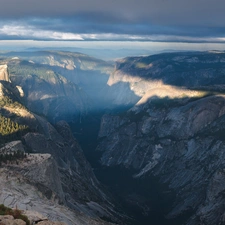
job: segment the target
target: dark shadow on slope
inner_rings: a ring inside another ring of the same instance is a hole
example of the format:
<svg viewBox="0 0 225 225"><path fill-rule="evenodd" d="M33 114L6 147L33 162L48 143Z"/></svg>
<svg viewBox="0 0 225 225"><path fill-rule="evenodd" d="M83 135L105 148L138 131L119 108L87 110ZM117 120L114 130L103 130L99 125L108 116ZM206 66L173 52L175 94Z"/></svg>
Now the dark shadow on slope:
<svg viewBox="0 0 225 225"><path fill-rule="evenodd" d="M131 222L127 222L127 224L138 225L181 225L193 214L193 210L187 211L180 216L174 219L167 219L166 214L170 211L176 197L176 193L169 189L167 185L161 183L156 177L150 176L138 179L134 179L133 174L137 171L129 169L126 169L122 167L103 167L94 170L97 177L110 191L121 205L127 214L130 215L133 221Z"/></svg>
<svg viewBox="0 0 225 225"><path fill-rule="evenodd" d="M130 143L122 138L119 144L115 145L112 140L119 138L120 135L129 138L131 137L136 140L147 140L154 146L159 144L161 139L162 140L170 139L173 143L180 140L175 135L159 137L154 129L155 125L161 122L159 119L151 124L152 131L146 134L141 134L141 131L137 131L140 127L138 126L144 118L153 117L160 117L160 113L167 116L167 112L175 108L182 107L184 111L191 109L194 111L194 106L197 108L200 104L204 109L205 105L204 102L209 100L213 103L224 104L224 97L220 96L216 96L214 97L208 96L192 98L177 98L171 99L167 97L163 98L159 98L154 96L148 100L148 103L138 106L143 110L131 111L116 114L121 118L119 125L113 130L111 132L118 135L112 136L109 135L101 138L100 142L104 142L104 138L106 141L106 145L102 145L102 151L110 143L115 151L107 156L111 159L105 161L105 165L109 162L114 160L122 166L116 166L113 164L108 166L96 166L94 171L98 179L107 186L123 205L129 215L132 215L136 221L135 225L143 224L144 225L179 225L184 224L196 211L196 206L191 207L185 211L180 215L173 219L167 219L166 216L173 208L174 204L177 200L177 193L169 188L169 183L163 183L161 178L158 174L156 178L150 173L146 173L145 175L138 178L133 178L134 174L138 174L140 172L140 168L135 169L135 165L138 167L136 160L140 160L144 153L142 154L147 146L141 147L145 149L138 149L139 153L135 152L135 159L132 157L132 164L123 161L126 155L129 155L129 149ZM224 140L224 129L219 129L217 124L224 125L224 115L215 126L213 118L211 122L212 126L206 128L205 123L196 133L192 133L187 139L192 138L196 135L202 135L206 137L208 135L219 135L218 138ZM129 130L131 123L136 123L136 131L135 131ZM159 168L166 163L164 162L160 162ZM163 123L170 123L170 121L163 120ZM165 174L163 174L165 181L167 175L164 170ZM205 193L200 193L204 200ZM100 159L102 153L97 151ZM131 132L130 135L122 131ZM169 162L173 163L173 156ZM183 167L182 170L185 175L185 170ZM156 174L159 172L156 167ZM175 164L175 169L178 169ZM123 124L121 121L124 119ZM210 130L211 134L207 131ZM161 118L166 118L162 116Z"/></svg>
<svg viewBox="0 0 225 225"><path fill-rule="evenodd" d="M69 123L74 135L78 141L81 146L83 151L84 151L85 155L92 166L94 168L98 167L100 166L99 161L100 158L102 153L98 152L95 151L96 148L98 143L98 135L100 127L101 119L102 117L105 113L116 114L124 112L130 109L131 105L126 106L122 107L115 106L112 110L108 109L98 110L93 111L89 114L83 117L81 121L72 120L74 121L70 122Z"/></svg>

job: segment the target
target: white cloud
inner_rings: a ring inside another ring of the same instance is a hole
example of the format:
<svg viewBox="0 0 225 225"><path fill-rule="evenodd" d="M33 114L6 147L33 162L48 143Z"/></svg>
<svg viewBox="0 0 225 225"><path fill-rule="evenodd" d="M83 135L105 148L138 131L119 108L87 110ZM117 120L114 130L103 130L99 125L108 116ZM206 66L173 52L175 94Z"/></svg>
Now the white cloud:
<svg viewBox="0 0 225 225"><path fill-rule="evenodd" d="M36 28L31 26L13 25L2 25L4 26L0 27L0 33L1 35L12 36L16 36L21 38L38 39L44 39L63 40L82 40L84 39L80 36L82 35L77 34L62 32L57 32L49 30L45 30L37 29Z"/></svg>
<svg viewBox="0 0 225 225"><path fill-rule="evenodd" d="M195 43L204 42L214 43L219 42L225 42L225 38L211 37L194 37L188 36L168 35L134 35L124 34L104 33L100 33L98 34L81 34L81 37L84 39L103 40L119 40L138 41L142 41L171 42L197 42Z"/></svg>
<svg viewBox="0 0 225 225"><path fill-rule="evenodd" d="M0 35L4 36L13 37L13 39L21 38L38 40L42 39L57 40L78 40L76 41L85 40L110 40L114 41L118 40L129 41L141 41L174 42L197 42L195 43L203 42L214 43L219 42L217 43L225 42L225 38L221 38L217 37L213 38L205 37L200 38L200 37L181 36L175 35L132 35L126 34L104 33L91 33L87 34L81 33L78 34L70 32L62 32L50 30L37 29L36 27L28 25L21 24L17 24L12 24L5 25L5 24L0 25Z"/></svg>
<svg viewBox="0 0 225 225"><path fill-rule="evenodd" d="M0 35L13 36L19 37L21 38L38 39L42 39L63 40L83 40L87 39L96 40L139 40L145 39L144 37L133 35L121 34L105 33L101 33L93 34L95 33L87 34L79 34L63 32L60 32L49 30L36 29L36 28L32 26L28 26L11 24L12 25L6 25L0 26Z"/></svg>

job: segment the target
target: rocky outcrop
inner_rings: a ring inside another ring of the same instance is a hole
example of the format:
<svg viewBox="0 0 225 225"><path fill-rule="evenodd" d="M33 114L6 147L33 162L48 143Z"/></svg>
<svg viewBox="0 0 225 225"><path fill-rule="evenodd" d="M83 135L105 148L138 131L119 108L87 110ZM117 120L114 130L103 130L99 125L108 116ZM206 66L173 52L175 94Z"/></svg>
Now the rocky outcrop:
<svg viewBox="0 0 225 225"><path fill-rule="evenodd" d="M38 222L37 224L42 225L67 225L64 223L58 222L44 221L40 221L42 222Z"/></svg>
<svg viewBox="0 0 225 225"><path fill-rule="evenodd" d="M20 151L25 152L24 147L21 141L14 141L7 143L2 147L0 149L0 154L8 154L13 153L19 150Z"/></svg>
<svg viewBox="0 0 225 225"><path fill-rule="evenodd" d="M20 97L24 97L24 92L21 86L16 86L16 87L19 92Z"/></svg>
<svg viewBox="0 0 225 225"><path fill-rule="evenodd" d="M0 168L0 186L1 190L0 195L0 202L9 207L22 210L23 214L27 215L30 221L44 221L39 224L66 224L70 225L97 224L107 224L97 218L94 219L84 214L79 213L77 210L74 211L62 205L65 200L65 194L63 191L57 165L53 158L48 154L29 154L25 159L12 162ZM53 223L46 220L60 221L65 223Z"/></svg>
<svg viewBox="0 0 225 225"><path fill-rule="evenodd" d="M10 82L8 70L8 66L6 65L0 65L0 79L1 81L5 81Z"/></svg>
<svg viewBox="0 0 225 225"><path fill-rule="evenodd" d="M18 219L14 219L14 217L9 215L1 216L0 214L0 225L26 225L26 222L22 221L24 220Z"/></svg>
<svg viewBox="0 0 225 225"><path fill-rule="evenodd" d="M26 225L26 222L20 219L15 219L13 216L9 215L0 215L0 225ZM61 222L57 222L49 221L49 220L45 218L44 217L44 220L42 216L39 216L38 220L36 220L32 219L32 217L28 218L30 222L30 224L48 225L66 225L65 223ZM32 212L36 214L38 213L36 212ZM37 219L37 217L35 218Z"/></svg>

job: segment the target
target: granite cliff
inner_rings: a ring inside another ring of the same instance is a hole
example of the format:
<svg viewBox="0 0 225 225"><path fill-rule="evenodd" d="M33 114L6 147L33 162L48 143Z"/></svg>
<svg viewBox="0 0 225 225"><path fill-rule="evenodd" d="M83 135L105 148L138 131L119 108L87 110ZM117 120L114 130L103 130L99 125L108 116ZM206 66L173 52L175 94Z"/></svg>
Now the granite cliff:
<svg viewBox="0 0 225 225"><path fill-rule="evenodd" d="M54 221L63 221L67 224L108 224L99 218L101 217L108 218L108 220L117 221L119 217L114 205L95 176L90 165L85 158L82 150L77 141L73 136L69 126L65 121L60 121L54 126L47 121L45 117L33 113L22 104L22 99L17 88L13 84L6 81L1 81L0 90L1 94L0 99L0 120L1 124L0 129L1 144L0 149L1 160L0 175L1 183L0 202L11 207L18 207L24 210L35 210L43 214ZM14 160L12 155L19 151L25 152L28 156L22 160Z"/></svg>
<svg viewBox="0 0 225 225"><path fill-rule="evenodd" d="M9 77L8 68L6 64L4 65L0 65L0 80L7 81L9 82L10 81Z"/></svg>
<svg viewBox="0 0 225 225"><path fill-rule="evenodd" d="M0 184L1 190L0 197L0 201L9 207L17 208L23 211L23 214L27 215L30 220L43 221L42 223L50 224L49 220L62 222L62 224L74 225L85 224L109 224L96 217L91 216L87 216L87 214L82 213L77 210L73 210L66 207L65 200L65 193L63 189L59 171L56 162L50 154L28 154L24 159L9 163L0 168ZM54 224L60 224L59 222Z"/></svg>
<svg viewBox="0 0 225 225"><path fill-rule="evenodd" d="M140 212L136 218L145 217L142 224L156 223L165 224L186 224L193 225L202 224L206 225L215 224L224 224L224 212L223 207L225 202L224 195L224 148L225 144L224 133L225 108L224 81L225 57L224 53L211 52L213 53L176 53L145 57L127 58L117 64L117 68L111 78L110 82L114 83L122 80L128 83L135 93L141 97L134 107L122 114L103 116L99 136L99 144L96 150L102 152L101 163L109 172L118 171L114 175L125 174L124 181L116 180L117 189L123 190L124 197L119 194L125 203ZM108 181L101 174L102 180ZM133 184L133 188L128 186ZM136 191L132 190L136 186Z"/></svg>

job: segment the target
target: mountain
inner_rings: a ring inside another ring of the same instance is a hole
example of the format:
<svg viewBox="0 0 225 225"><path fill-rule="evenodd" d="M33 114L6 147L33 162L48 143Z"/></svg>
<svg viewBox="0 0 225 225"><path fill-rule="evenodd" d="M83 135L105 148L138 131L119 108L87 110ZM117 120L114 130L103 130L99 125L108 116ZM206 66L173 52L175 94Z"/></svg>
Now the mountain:
<svg viewBox="0 0 225 225"><path fill-rule="evenodd" d="M139 57L129 57L110 63L83 54L58 51L38 51L36 52L15 52L1 53L0 65L0 125L2 162L0 178L2 182L0 200L12 207L16 204L23 209L34 209L40 213L49 214L51 219L71 224L109 224L109 222L121 224L144 225L155 224L172 225L224 224L224 161L225 82L225 52L212 51L208 52L177 52ZM23 159L15 160L19 149L28 154Z"/></svg>
<svg viewBox="0 0 225 225"><path fill-rule="evenodd" d="M37 52L10 52L0 54L7 62L11 79L12 79L15 84L21 86L25 92L25 97L30 105L29 107L34 111L39 110L40 106L44 108L40 113L43 113L51 118L54 114L54 117L61 117L67 113L64 117L67 118L72 114L76 115L87 115L87 112L100 111L111 110L116 107L119 108L125 105L129 106L135 102L128 100L132 98L138 99L130 88L126 83L121 83L129 96L125 99L117 100L117 85L119 84L112 85L108 82L110 76L115 69L114 67L114 63L101 60L79 53L52 51L39 51ZM60 107L66 109L56 116L54 112L56 108L58 112ZM49 104L49 108L45 106Z"/></svg>
<svg viewBox="0 0 225 225"><path fill-rule="evenodd" d="M0 202L10 207L18 207L23 210L36 210L52 220L63 221L67 224L110 224L100 219L104 217L112 221L117 221L121 217L116 209L112 199L108 196L104 188L97 180L90 165L87 161L80 146L77 141L73 136L69 126L66 121L59 121L54 126L44 117L31 112L27 107L23 105L23 98L20 91L21 89L12 82L7 81L8 75L7 66L1 66L4 68L5 80L0 80L0 138L1 136L0 155L1 173L0 177L1 183Z"/></svg>
<svg viewBox="0 0 225 225"><path fill-rule="evenodd" d="M187 53L170 53L144 57L135 57L127 58L117 62L116 69L109 79L111 85L122 81L128 83L130 87L141 99L128 111L116 114L103 115L99 135L99 143L97 149L102 154L100 160L104 169L100 170L98 175L101 180L114 188L115 194L119 195L126 207L136 214L136 218L142 221L141 224L186 224L193 225L202 224L206 225L215 224L224 224L224 212L223 207L225 202L224 195L224 151L225 141L224 137L225 103L225 52L191 52ZM107 172L116 178L111 182L106 176ZM121 85L120 90L124 90Z"/></svg>
<svg viewBox="0 0 225 225"><path fill-rule="evenodd" d="M0 54L1 57L0 64L7 65L8 76L13 85L17 87L21 96L20 100L29 110L39 115L46 117L48 121L54 124L61 120L67 121L81 144L83 145L83 149L88 155L89 161L96 157L93 152L94 146L91 141L87 142L85 137L89 134L88 139L96 139L101 117L105 112L114 111L120 111L131 107L140 97L135 95L127 83L111 85L107 83L111 74L113 73L115 65L111 63L100 60L81 53L77 53L54 51L39 51L35 52L9 52ZM123 91L119 90L117 86L122 87L126 90L126 97L118 98L119 94L123 95Z"/></svg>

